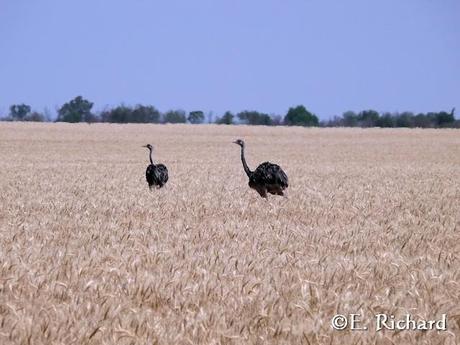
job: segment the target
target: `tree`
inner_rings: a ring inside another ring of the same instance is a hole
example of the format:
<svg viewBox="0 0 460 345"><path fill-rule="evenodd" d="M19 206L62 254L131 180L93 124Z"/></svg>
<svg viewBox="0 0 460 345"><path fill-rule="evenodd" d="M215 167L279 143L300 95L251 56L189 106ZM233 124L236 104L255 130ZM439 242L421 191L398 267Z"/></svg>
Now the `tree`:
<svg viewBox="0 0 460 345"><path fill-rule="evenodd" d="M44 122L45 120L45 115L36 111L33 111L24 118L25 121L38 122Z"/></svg>
<svg viewBox="0 0 460 345"><path fill-rule="evenodd" d="M388 113L385 113L377 119L375 126L386 128L395 127L395 122L392 114L387 112Z"/></svg>
<svg viewBox="0 0 460 345"><path fill-rule="evenodd" d="M243 111L237 114L237 115L240 120L250 125L272 125L272 121L271 117L267 114L263 113L260 113L256 111Z"/></svg>
<svg viewBox="0 0 460 345"><path fill-rule="evenodd" d="M290 107L284 119L284 123L289 126L293 125L308 126L319 126L319 121L316 115L308 111L303 105L299 105L298 107Z"/></svg>
<svg viewBox="0 0 460 345"><path fill-rule="evenodd" d="M354 127L357 125L358 119L358 115L353 111L347 111L342 115L343 119L343 125L346 127Z"/></svg>
<svg viewBox="0 0 460 345"><path fill-rule="evenodd" d="M330 119L326 122L324 123L324 127L340 127L344 125L344 121L342 117L335 115L334 115L332 119ZM321 127L321 124L320 125Z"/></svg>
<svg viewBox="0 0 460 345"><path fill-rule="evenodd" d="M160 119L160 114L158 110L152 106L137 105L130 115L129 122L138 123L159 123Z"/></svg>
<svg viewBox="0 0 460 345"><path fill-rule="evenodd" d="M455 122L454 111L455 113L455 109L454 107L450 113L449 113L442 111L436 114L436 125L440 127L449 127L449 125L451 125Z"/></svg>
<svg viewBox="0 0 460 345"><path fill-rule="evenodd" d="M224 115L216 120L216 123L219 124L225 124L229 125L233 124L233 120L234 116L230 111L226 111Z"/></svg>
<svg viewBox="0 0 460 345"><path fill-rule="evenodd" d="M90 112L94 104L83 98L80 96L78 96L69 102L64 104L58 111L58 115L57 122L69 122L73 123L80 122L94 122L96 119L95 115Z"/></svg>
<svg viewBox="0 0 460 345"><path fill-rule="evenodd" d="M397 114L395 117L396 123L396 127L413 127L413 120L414 114L410 112L404 112L400 114Z"/></svg>
<svg viewBox="0 0 460 345"><path fill-rule="evenodd" d="M203 111L192 111L189 113L188 120L189 122L193 124L198 124L203 123L204 119L204 115Z"/></svg>
<svg viewBox="0 0 460 345"><path fill-rule="evenodd" d="M31 108L29 105L23 104L20 104L16 105L11 105L10 108L10 114L9 114L12 120L17 121L21 121L25 120L26 116L31 112Z"/></svg>
<svg viewBox="0 0 460 345"><path fill-rule="evenodd" d="M375 127L379 118L379 114L377 111L373 110L366 110L360 112L357 117L358 122L361 127Z"/></svg>
<svg viewBox="0 0 460 345"><path fill-rule="evenodd" d="M420 113L413 117L413 126L415 127L424 128L428 128L433 127L433 124L431 120L427 115L423 113Z"/></svg>
<svg viewBox="0 0 460 345"><path fill-rule="evenodd" d="M103 111L100 116L101 116L101 121L103 122L116 123L128 123L131 117L133 110L131 107L126 106L122 104L112 109Z"/></svg>
<svg viewBox="0 0 460 345"><path fill-rule="evenodd" d="M164 116L164 122L167 123L185 123L186 121L186 115L185 111L181 110L171 110L167 112L166 112Z"/></svg>

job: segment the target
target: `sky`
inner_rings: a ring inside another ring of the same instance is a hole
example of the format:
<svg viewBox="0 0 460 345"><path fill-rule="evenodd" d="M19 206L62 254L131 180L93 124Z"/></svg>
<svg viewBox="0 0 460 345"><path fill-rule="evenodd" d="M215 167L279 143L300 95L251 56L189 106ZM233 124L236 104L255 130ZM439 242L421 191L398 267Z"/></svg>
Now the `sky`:
<svg viewBox="0 0 460 345"><path fill-rule="evenodd" d="M258 110L266 113L285 115L289 107L302 104L322 119L328 119L349 110L405 111L422 112L448 110L456 106L460 113L460 0L454 0L346 0L117 0L0 0L0 115L7 114L10 104L25 103L40 111L47 110L54 114L59 106L79 95L93 102L95 111L122 104L152 104L161 111L175 109L212 111L217 116L226 111Z"/></svg>

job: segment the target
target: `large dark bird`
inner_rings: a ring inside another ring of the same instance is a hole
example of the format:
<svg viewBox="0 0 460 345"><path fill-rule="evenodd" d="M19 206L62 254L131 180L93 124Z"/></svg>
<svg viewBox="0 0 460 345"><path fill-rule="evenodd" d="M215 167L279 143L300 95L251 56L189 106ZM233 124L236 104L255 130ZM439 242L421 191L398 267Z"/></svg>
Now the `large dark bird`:
<svg viewBox="0 0 460 345"><path fill-rule="evenodd" d="M148 144L142 147L149 148L150 154L149 156L150 160L150 164L146 170L146 179L148 184L151 191L154 187L160 188L164 186L168 180L168 170L166 166L162 164L154 164L152 157L153 149L152 145Z"/></svg>
<svg viewBox="0 0 460 345"><path fill-rule="evenodd" d="M239 139L233 142L241 147L241 158L244 169L249 178L249 187L256 190L262 198L267 198L267 192L271 194L284 196L284 191L288 186L288 177L279 165L268 162L265 162L259 165L255 171L250 170L246 162L244 153L245 143L243 140Z"/></svg>

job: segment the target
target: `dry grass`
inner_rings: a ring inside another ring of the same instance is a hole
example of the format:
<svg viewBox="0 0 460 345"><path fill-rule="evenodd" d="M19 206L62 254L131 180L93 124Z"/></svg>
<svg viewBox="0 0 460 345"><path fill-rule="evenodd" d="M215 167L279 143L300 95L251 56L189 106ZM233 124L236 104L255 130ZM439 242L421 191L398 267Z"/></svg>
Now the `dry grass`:
<svg viewBox="0 0 460 345"><path fill-rule="evenodd" d="M460 340L460 134L459 130L418 130L263 128L239 126L14 124L0 123L0 344L406 344L459 344ZM362 313L365 321L381 311L398 315L409 313L418 318L433 318L448 314L448 332L426 331L333 331L329 321L335 313ZM246 138L248 162L252 168L266 159L280 164L290 176L289 198L272 197L265 201L249 188L239 158L239 147L230 143L236 137ZM146 143L155 144L157 160L169 166L170 181L164 190L149 192L143 175L148 162Z"/></svg>

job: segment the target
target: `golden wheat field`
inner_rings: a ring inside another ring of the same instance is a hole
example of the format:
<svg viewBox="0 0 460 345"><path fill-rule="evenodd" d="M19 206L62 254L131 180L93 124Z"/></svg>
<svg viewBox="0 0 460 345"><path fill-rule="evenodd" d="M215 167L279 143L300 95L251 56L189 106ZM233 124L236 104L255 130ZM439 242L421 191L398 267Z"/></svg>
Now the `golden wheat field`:
<svg viewBox="0 0 460 345"><path fill-rule="evenodd" d="M460 130L374 129L320 129L200 125L35 124L0 123L0 344L460 344ZM230 142L238 138L245 138L247 162L252 169L265 160L280 164L291 179L287 198L271 196L266 201L250 188L240 160L240 148ZM447 331L374 330L373 316L379 313L429 320L447 315ZM155 145L154 159L169 166L170 179L165 188L150 192L144 176L148 161L147 142ZM368 331L334 330L330 323L335 314L359 314Z"/></svg>

